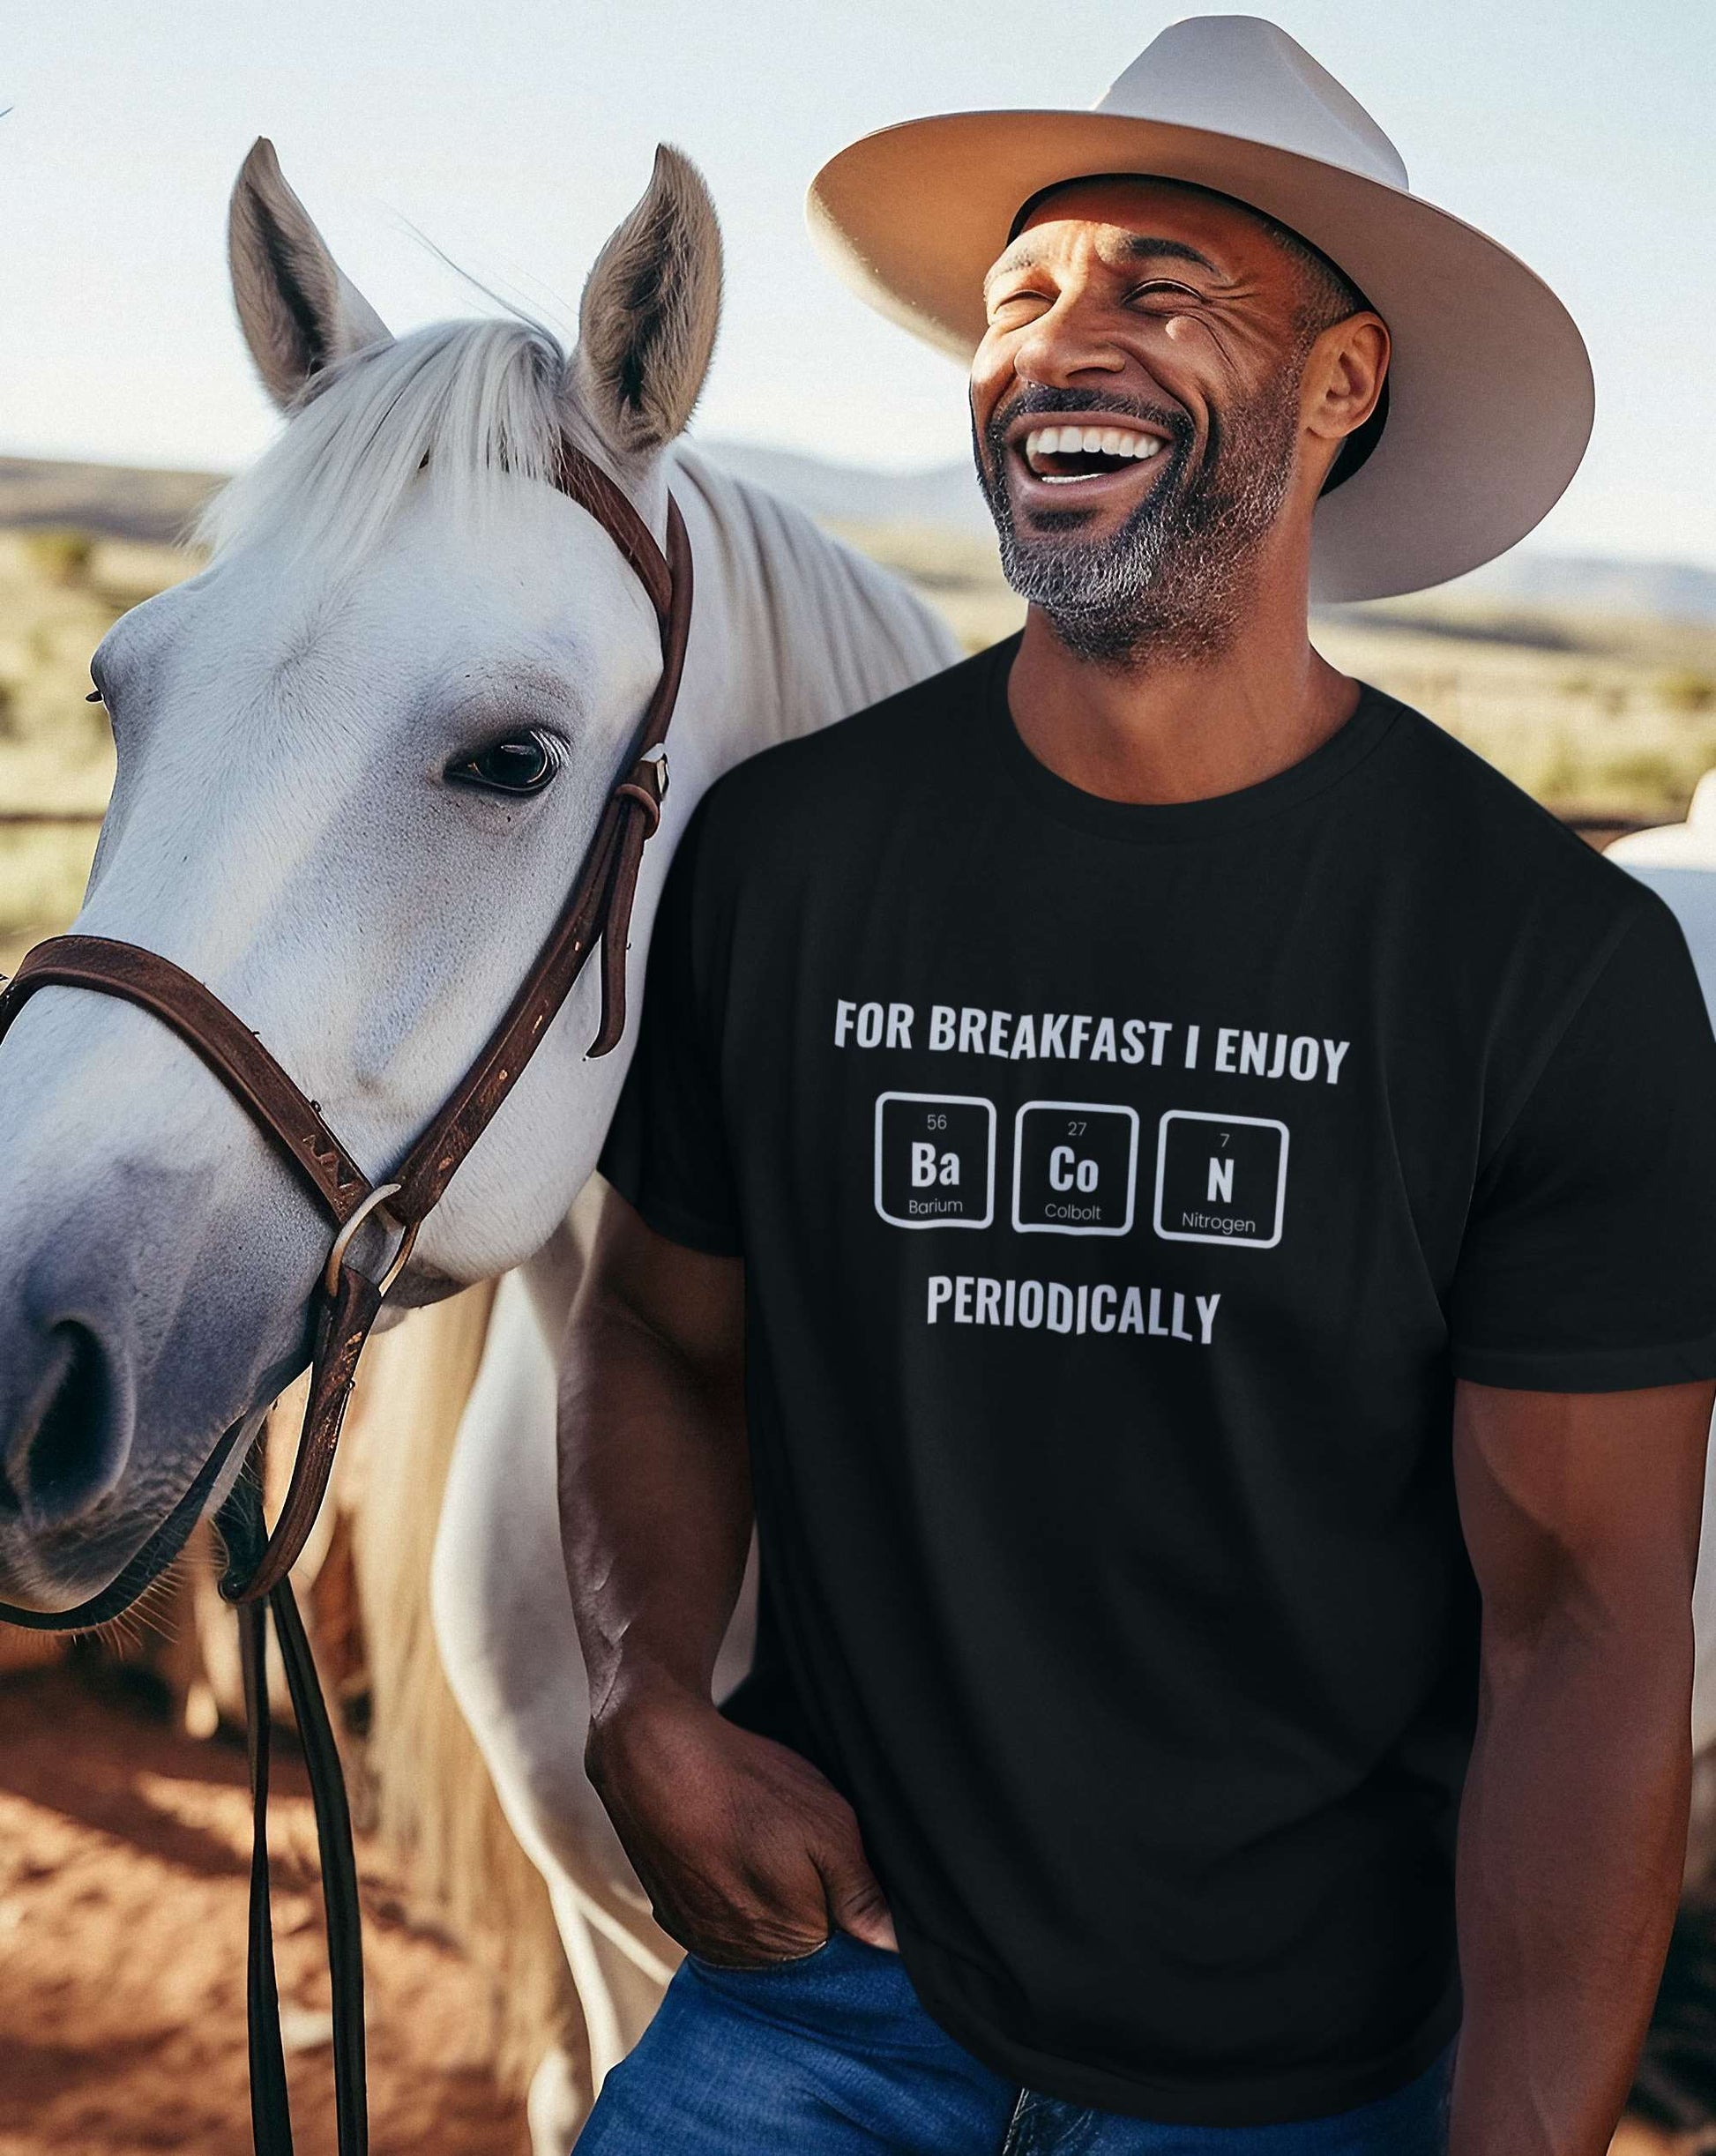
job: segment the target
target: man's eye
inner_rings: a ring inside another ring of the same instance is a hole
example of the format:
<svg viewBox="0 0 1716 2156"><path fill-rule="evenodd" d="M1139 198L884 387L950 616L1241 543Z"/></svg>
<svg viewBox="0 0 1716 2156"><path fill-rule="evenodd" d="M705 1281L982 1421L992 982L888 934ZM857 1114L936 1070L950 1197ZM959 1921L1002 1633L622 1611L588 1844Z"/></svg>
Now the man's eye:
<svg viewBox="0 0 1716 2156"><path fill-rule="evenodd" d="M543 789L556 775L561 763L556 744L546 735L532 732L497 742L472 757L457 761L448 767L446 776L451 782L508 795L532 795Z"/></svg>
<svg viewBox="0 0 1716 2156"><path fill-rule="evenodd" d="M1016 320L1027 314L1041 313L1054 303L1048 295L1032 291L1023 291L997 296L990 302L989 317L992 322L1006 319Z"/></svg>
<svg viewBox="0 0 1716 2156"><path fill-rule="evenodd" d="M1183 311L1185 307L1200 303L1201 296L1193 287L1168 280L1153 280L1134 289L1129 297L1132 303L1142 303L1172 311Z"/></svg>

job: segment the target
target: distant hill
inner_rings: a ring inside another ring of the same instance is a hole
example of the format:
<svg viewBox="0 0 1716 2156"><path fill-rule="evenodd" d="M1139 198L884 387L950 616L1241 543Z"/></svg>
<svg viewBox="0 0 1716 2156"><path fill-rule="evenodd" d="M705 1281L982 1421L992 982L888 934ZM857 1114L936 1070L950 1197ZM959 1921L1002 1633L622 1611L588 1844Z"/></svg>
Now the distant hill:
<svg viewBox="0 0 1716 2156"><path fill-rule="evenodd" d="M0 527L15 527L71 526L108 537L168 544L180 539L198 508L221 480L219 474L0 457Z"/></svg>
<svg viewBox="0 0 1716 2156"><path fill-rule="evenodd" d="M1481 616L1496 617L1488 633L1505 640L1534 640L1529 616L1571 615L1583 623L1600 615L1716 629L1716 571L1683 563L1561 555L1527 548L1436 591L1363 609L1427 627L1459 621L1462 633L1485 634ZM780 448L714 438L695 444L714 464L778 494L815 518L847 526L925 526L987 541L992 533L989 513L967 461L900 474L839 463ZM0 457L0 527L66 526L125 539L163 541L179 537L220 475Z"/></svg>
<svg viewBox="0 0 1716 2156"><path fill-rule="evenodd" d="M1590 614L1633 616L1716 626L1716 571L1683 563L1539 553L1527 548L1510 554L1442 589L1450 595L1469 594L1533 607L1574 607Z"/></svg>
<svg viewBox="0 0 1716 2156"><path fill-rule="evenodd" d="M771 489L812 517L847 523L922 523L989 539L994 526L969 461L901 474L825 460L791 451L731 441L694 439L693 446L712 461L741 478Z"/></svg>

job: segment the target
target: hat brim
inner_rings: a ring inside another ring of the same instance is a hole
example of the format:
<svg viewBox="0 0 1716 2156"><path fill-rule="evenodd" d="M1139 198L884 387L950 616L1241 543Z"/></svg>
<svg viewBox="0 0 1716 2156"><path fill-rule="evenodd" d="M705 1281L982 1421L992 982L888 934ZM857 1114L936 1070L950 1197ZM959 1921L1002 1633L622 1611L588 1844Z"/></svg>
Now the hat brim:
<svg viewBox="0 0 1716 2156"><path fill-rule="evenodd" d="M1564 491L1581 461L1593 422L1594 389L1586 348L1574 320L1542 280L1504 248L1457 218L1395 187L1294 153L1208 131L1099 112L1010 110L959 114L905 123L868 136L829 160L812 182L806 211L813 240L839 275L884 315L959 360L967 362L985 331L981 285L1022 205L1041 189L1088 174L1128 172L1197 183L1248 203L1309 239L1356 282L1389 325L1392 344L1389 420L1377 448L1357 474L1318 504L1313 535L1312 598L1325 602L1384 597L1437 585L1495 558L1533 529Z"/></svg>

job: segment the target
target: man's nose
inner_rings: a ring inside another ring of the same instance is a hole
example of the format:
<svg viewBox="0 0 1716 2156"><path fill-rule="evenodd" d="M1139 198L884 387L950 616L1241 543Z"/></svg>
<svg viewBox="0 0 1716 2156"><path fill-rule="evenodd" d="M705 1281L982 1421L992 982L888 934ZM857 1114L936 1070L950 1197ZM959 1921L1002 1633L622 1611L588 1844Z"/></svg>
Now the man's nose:
<svg viewBox="0 0 1716 2156"><path fill-rule="evenodd" d="M1046 386L1070 388L1092 374L1109 376L1124 371L1128 354L1112 337L1105 334L1100 320L1090 310L1063 298L1025 330L1012 351L1014 370L1020 379Z"/></svg>

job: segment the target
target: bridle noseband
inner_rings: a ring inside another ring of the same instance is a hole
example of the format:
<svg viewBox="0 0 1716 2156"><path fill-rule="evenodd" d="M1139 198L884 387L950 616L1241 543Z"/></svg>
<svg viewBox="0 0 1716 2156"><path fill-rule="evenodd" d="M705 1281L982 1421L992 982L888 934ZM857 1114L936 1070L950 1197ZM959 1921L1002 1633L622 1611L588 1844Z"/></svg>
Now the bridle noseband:
<svg viewBox="0 0 1716 2156"><path fill-rule="evenodd" d="M330 1219L334 1238L311 1304L310 1394L290 1484L272 1533L263 1526L259 1478L245 1473L216 1516L228 1558L220 1591L240 1608L254 1814L250 1966L252 2122L257 2156L290 2156L292 2144L274 1980L265 1837L269 1756L265 1613L272 1611L307 1760L321 1844L336 2020L334 2054L339 2156L360 2156L367 2145L360 1928L350 1824L339 1757L287 1575L312 1529L327 1487L357 1365L385 1295L408 1261L420 1227L510 1093L600 944L602 1012L590 1056L608 1054L624 1034L627 937L643 847L660 824L669 775L664 746L680 686L690 622L693 585L690 548L678 504L668 497L665 552L615 481L570 442L563 444L556 483L603 526L644 586L657 615L663 662L628 767L610 792L580 874L506 1012L422 1135L384 1179L371 1182L307 1095L259 1039L217 996L167 958L124 942L76 934L50 938L29 951L0 996L0 1039L34 994L48 987L83 988L147 1010L191 1048L244 1109ZM207 1502L237 1436L235 1429L217 1447L177 1507L110 1587L70 1612L40 1613L0 1603L0 1619L35 1630L75 1630L103 1623L135 1600L175 1558ZM373 1220L396 1237L385 1268L367 1275L348 1255L358 1229Z"/></svg>

